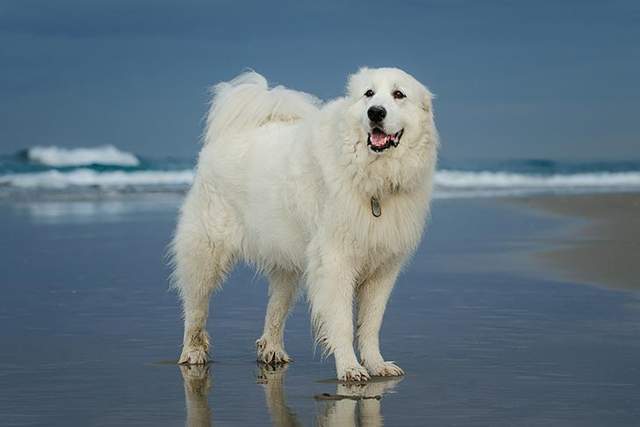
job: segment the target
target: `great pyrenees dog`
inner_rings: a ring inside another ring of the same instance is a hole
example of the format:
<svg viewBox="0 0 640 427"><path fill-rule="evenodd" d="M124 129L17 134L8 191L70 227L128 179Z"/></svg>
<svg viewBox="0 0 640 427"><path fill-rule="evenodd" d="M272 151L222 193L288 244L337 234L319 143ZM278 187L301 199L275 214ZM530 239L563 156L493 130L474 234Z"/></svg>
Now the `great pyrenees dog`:
<svg viewBox="0 0 640 427"><path fill-rule="evenodd" d="M292 361L284 348L283 336L286 318L300 288L305 291L309 304L315 338L327 355L334 355L338 380L363 382L373 376L403 376L403 369L381 356L379 334L386 305L399 273L419 243L428 214L439 143L432 110L432 93L408 73L395 68L361 69L348 79L347 95L323 104L311 95L281 87L269 88L264 77L252 71L215 86L195 179L183 204L171 250L174 265L173 282L181 297L184 313L184 342L179 364L207 364L210 341L206 328L210 297L237 261L246 261L268 277L269 297L263 334L256 342L258 360L270 365ZM360 358L355 354L355 340Z"/></svg>

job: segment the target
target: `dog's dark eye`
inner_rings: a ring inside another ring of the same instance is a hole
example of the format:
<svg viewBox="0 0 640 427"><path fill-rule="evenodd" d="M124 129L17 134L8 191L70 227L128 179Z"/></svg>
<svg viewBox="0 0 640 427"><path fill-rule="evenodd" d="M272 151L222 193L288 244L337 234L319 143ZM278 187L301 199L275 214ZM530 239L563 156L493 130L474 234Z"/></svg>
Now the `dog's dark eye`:
<svg viewBox="0 0 640 427"><path fill-rule="evenodd" d="M398 90L395 90L392 94L395 99L402 99L406 97L406 95L402 92Z"/></svg>
<svg viewBox="0 0 640 427"><path fill-rule="evenodd" d="M366 91L364 95L366 97L372 97L374 95L374 91L370 89Z"/></svg>

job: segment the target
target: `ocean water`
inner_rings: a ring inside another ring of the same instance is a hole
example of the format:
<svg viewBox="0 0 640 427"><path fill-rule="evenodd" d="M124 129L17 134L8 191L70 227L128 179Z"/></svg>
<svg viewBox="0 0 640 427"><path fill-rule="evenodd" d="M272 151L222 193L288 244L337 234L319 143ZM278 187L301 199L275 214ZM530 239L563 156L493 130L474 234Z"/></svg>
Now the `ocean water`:
<svg viewBox="0 0 640 427"><path fill-rule="evenodd" d="M183 192L189 187L194 175L195 159L165 158L148 158L124 151L112 146L70 149L38 146L29 148L16 153L0 156L0 197L7 197L38 193L55 194L71 194L75 196L114 195L133 192ZM562 162L540 159L461 162L452 163L441 160L435 179L435 198L449 198L550 193L570 193L612 191L640 191L640 161L584 162Z"/></svg>

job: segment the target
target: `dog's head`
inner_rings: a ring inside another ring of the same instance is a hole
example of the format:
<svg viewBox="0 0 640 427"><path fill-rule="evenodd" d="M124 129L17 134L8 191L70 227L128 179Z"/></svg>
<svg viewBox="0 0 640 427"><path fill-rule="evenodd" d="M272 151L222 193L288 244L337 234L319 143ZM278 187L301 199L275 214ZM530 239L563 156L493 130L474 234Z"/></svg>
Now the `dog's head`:
<svg viewBox="0 0 640 427"><path fill-rule="evenodd" d="M365 141L369 151L377 155L396 150L403 151L414 148L418 144L427 144L430 140L429 135L433 129L432 100L433 96L429 90L409 74L396 68L381 68L375 69L363 68L349 78L347 90L347 97L350 102L346 117L352 131L356 132L358 140Z"/></svg>

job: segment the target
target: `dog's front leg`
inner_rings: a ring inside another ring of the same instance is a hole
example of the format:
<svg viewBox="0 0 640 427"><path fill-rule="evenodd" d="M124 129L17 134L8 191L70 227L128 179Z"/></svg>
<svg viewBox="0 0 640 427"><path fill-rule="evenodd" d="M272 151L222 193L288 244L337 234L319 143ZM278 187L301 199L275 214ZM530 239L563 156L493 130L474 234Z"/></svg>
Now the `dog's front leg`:
<svg viewBox="0 0 640 427"><path fill-rule="evenodd" d="M364 381L370 378L366 369L358 362L353 345L353 312L352 308L355 283L355 271L354 264L348 255L338 248L333 248L329 250L318 251L319 255L311 257L308 274L308 299L311 307L312 321L316 339L324 348L326 354L334 354L338 379L344 381Z"/></svg>
<svg viewBox="0 0 640 427"><path fill-rule="evenodd" d="M384 360L380 351L379 336L384 314L389 297L393 288L401 267L401 262L392 262L382 266L357 289L357 305L358 309L357 320L357 335L361 361L371 375L376 376L395 376L404 375L403 370L393 362Z"/></svg>

